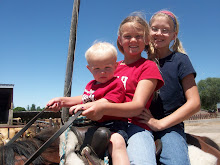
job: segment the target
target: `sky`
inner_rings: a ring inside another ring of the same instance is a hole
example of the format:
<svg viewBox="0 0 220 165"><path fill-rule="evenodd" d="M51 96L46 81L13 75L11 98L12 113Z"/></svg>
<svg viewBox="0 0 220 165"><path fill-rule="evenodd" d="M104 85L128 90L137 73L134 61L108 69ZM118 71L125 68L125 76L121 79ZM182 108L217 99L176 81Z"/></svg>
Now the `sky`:
<svg viewBox="0 0 220 165"><path fill-rule="evenodd" d="M26 108L34 104L43 108L50 99L64 95L64 88L69 42L70 27L74 0L0 0L0 84L14 84L13 95L13 99L14 107L22 107ZM176 0L156 0L156 1L142 0L81 0L79 14L79 18L77 28L77 35L73 73L71 95L74 96L81 95L86 85L93 77L86 67L87 64L84 55L86 51L96 40L109 42L116 46L117 34L118 28L122 20L133 12L138 11L144 12L148 22L154 13L162 9L166 9L172 11L178 18L180 25L180 31L178 36L184 47L197 73L196 83L209 77L220 77L220 57L219 53L220 41L220 21L219 0L186 0L182 1ZM118 60L123 60L123 55L118 51ZM147 57L145 53L143 57Z"/></svg>

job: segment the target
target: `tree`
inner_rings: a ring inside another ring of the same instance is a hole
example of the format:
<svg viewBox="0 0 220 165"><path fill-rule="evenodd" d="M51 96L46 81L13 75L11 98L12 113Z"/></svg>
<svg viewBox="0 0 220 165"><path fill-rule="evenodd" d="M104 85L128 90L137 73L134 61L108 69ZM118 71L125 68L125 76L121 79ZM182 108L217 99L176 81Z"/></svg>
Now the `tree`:
<svg viewBox="0 0 220 165"><path fill-rule="evenodd" d="M220 103L220 78L208 78L204 80L200 80L198 83L198 88L201 101L201 105L203 109L211 110L210 109L217 111L216 110L216 106L219 101Z"/></svg>
<svg viewBox="0 0 220 165"><path fill-rule="evenodd" d="M42 110L39 105L36 110L38 111L42 111Z"/></svg>
<svg viewBox="0 0 220 165"><path fill-rule="evenodd" d="M28 104L27 109L28 112L30 110L30 106Z"/></svg>
<svg viewBox="0 0 220 165"><path fill-rule="evenodd" d="M35 104L32 104L31 108L29 109L32 111L36 111L36 107Z"/></svg>
<svg viewBox="0 0 220 165"><path fill-rule="evenodd" d="M26 111L25 108L21 107L17 107L12 110L14 111Z"/></svg>

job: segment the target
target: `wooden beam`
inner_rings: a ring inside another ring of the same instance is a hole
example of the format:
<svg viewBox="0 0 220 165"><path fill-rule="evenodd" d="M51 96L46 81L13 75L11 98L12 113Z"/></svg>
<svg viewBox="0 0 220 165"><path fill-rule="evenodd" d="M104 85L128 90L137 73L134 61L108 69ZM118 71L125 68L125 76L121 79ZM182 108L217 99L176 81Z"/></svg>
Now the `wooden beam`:
<svg viewBox="0 0 220 165"><path fill-rule="evenodd" d="M74 59L75 47L77 31L78 17L80 4L80 0L74 0L72 15L71 24L70 32L69 43L68 55L67 59L66 74L65 78L64 93L64 97L69 97L71 96L72 78L73 73ZM62 108L62 111L61 116L62 122L66 122L68 120L69 116L69 109L67 108Z"/></svg>

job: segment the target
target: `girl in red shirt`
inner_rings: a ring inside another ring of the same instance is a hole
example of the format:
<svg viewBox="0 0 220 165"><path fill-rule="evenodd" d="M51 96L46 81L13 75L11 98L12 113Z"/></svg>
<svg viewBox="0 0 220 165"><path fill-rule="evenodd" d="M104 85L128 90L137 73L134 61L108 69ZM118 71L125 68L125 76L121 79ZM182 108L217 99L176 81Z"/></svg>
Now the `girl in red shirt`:
<svg viewBox="0 0 220 165"><path fill-rule="evenodd" d="M120 25L118 32L118 36L117 43L119 49L124 56L124 60L120 61L116 70L115 75L119 77L122 81L124 85L126 90L125 99L125 103L98 103L91 105L83 105L84 109L82 114L93 120L100 120L104 115L129 118L128 131L127 129L128 139L127 150L130 162L130 164L147 164L156 165L155 150L154 138L150 129L147 125L138 121L136 116L140 115L145 108L149 108L153 96L153 92L159 89L163 85L163 81L156 63L148 59L143 58L142 55L143 49L153 54L153 50L149 43L150 42L149 35L149 28L148 24L144 18L138 13L128 17L124 19ZM78 110L73 107L70 109L75 109L75 113Z"/></svg>

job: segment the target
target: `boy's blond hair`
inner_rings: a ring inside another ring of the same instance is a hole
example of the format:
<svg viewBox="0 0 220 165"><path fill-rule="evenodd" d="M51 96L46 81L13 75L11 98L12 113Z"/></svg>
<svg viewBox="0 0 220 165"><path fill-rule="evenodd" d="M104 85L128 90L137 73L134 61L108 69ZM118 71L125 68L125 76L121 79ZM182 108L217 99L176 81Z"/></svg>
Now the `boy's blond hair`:
<svg viewBox="0 0 220 165"><path fill-rule="evenodd" d="M117 51L115 47L116 46L114 46L111 44L107 42L98 42L94 43L87 51L86 50L85 57L88 63L94 56L98 57L96 56L100 56L100 57L104 55L102 54L109 52L110 55L112 55L112 58L116 60L114 61L117 61Z"/></svg>

